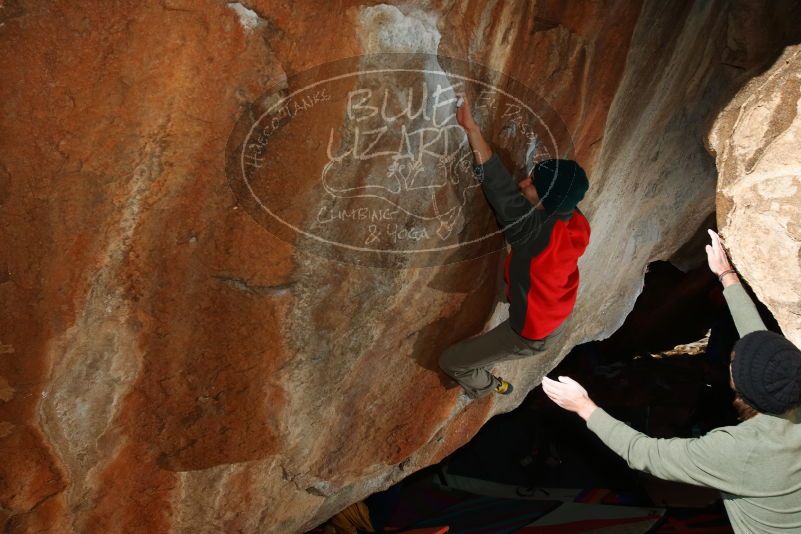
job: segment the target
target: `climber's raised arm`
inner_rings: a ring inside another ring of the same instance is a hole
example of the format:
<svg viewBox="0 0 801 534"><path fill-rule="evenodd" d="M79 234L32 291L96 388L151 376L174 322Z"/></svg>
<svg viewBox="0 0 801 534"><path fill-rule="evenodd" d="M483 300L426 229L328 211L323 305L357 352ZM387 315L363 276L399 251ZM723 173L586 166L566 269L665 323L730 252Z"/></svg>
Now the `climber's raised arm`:
<svg viewBox="0 0 801 534"><path fill-rule="evenodd" d="M529 180L524 193L507 170L497 154L493 152L490 146L484 138L478 125L473 118L466 95L460 93L456 115L457 121L465 130L476 161L475 171L499 224L503 228L507 241L512 244L517 244L529 237L536 234L535 230L541 225L544 215L535 189Z"/></svg>
<svg viewBox="0 0 801 534"><path fill-rule="evenodd" d="M481 134L480 128L473 118L467 98L465 93L460 93L458 96L456 115L457 122L464 129L475 158L476 164L480 165L486 163L492 155L492 149Z"/></svg>

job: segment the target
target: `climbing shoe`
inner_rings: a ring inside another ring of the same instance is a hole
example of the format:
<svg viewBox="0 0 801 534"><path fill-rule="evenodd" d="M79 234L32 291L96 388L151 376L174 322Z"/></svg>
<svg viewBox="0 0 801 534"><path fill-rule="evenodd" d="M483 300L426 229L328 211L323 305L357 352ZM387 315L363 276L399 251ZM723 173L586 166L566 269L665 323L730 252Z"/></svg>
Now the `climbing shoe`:
<svg viewBox="0 0 801 534"><path fill-rule="evenodd" d="M506 381L499 377L495 377L499 382L498 386L496 386L495 391L502 395L508 395L512 393L513 389L512 384Z"/></svg>

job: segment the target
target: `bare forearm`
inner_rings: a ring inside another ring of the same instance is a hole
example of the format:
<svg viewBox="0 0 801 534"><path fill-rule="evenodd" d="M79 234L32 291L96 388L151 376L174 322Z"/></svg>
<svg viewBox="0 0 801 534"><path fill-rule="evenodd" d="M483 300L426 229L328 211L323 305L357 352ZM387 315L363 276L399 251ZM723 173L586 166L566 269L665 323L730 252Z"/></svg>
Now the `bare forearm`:
<svg viewBox="0 0 801 534"><path fill-rule="evenodd" d="M733 272L724 275L721 279L722 286L725 288L735 284L740 284L740 280L737 274Z"/></svg>
<svg viewBox="0 0 801 534"><path fill-rule="evenodd" d="M581 404L576 412L584 421L587 421L592 414L597 408L597 405L591 400L587 398L586 402L581 403Z"/></svg>
<svg viewBox="0 0 801 534"><path fill-rule="evenodd" d="M484 138L478 126L477 125L465 129L467 136L477 164L482 164L489 160L492 155L492 151L491 148Z"/></svg>

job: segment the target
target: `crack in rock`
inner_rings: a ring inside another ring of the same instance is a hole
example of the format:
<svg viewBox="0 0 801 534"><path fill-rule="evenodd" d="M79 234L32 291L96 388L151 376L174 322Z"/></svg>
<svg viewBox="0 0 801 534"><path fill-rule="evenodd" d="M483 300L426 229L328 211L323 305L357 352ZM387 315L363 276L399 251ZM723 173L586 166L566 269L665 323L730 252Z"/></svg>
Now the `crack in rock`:
<svg viewBox="0 0 801 534"><path fill-rule="evenodd" d="M238 277L223 275L214 275L213 278L230 287L243 292L254 295L278 295L286 293L295 285L295 281L282 284L268 285L256 285L251 283L245 279Z"/></svg>

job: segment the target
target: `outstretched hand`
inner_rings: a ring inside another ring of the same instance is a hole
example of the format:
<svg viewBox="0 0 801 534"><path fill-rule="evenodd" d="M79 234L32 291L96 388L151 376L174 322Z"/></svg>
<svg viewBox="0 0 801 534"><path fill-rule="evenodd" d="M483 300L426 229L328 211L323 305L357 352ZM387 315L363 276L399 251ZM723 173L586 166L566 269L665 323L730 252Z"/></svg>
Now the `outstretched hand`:
<svg viewBox="0 0 801 534"><path fill-rule="evenodd" d="M543 377L542 384L543 389L547 396L559 406L569 411L576 413L586 421L597 407L589 397L586 389L573 379L564 376L560 376L558 381L551 380L547 377Z"/></svg>
<svg viewBox="0 0 801 534"><path fill-rule="evenodd" d="M712 230L708 230L711 240L711 245L706 245L705 249L707 254L708 264L710 269L715 275L719 276L722 273L733 269L721 242L719 235Z"/></svg>

